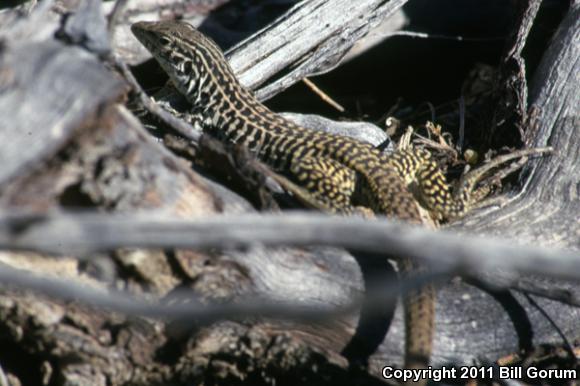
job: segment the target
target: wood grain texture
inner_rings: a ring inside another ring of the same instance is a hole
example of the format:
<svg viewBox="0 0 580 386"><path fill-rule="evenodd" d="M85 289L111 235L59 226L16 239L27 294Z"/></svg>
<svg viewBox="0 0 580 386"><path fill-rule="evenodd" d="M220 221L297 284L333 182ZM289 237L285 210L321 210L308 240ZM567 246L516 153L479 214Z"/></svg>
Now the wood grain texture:
<svg viewBox="0 0 580 386"><path fill-rule="evenodd" d="M451 361L467 364L480 359L494 360L499 356L519 351L540 343L558 343L560 338L554 329L550 327L545 318L520 294L503 291L487 291L459 282L454 282L441 289L438 302L437 324L443 326L436 335L434 363L441 364ZM523 239L534 243L543 243L551 239L546 245L559 245L563 247L576 247L577 238L574 234L577 224L578 211L574 202L565 207L572 211L563 210L551 219L553 223L540 227L530 226L551 211L542 200L532 205L524 193L500 210L477 213L453 225L451 229L466 232L501 235L517 238L526 235ZM363 335L377 337L378 350L369 359L375 370L386 363L400 363L402 335L400 318L397 313L389 329L388 322L372 331L363 331ZM559 33L568 37L558 36L545 56L543 68L556 68L555 63L563 60L576 66L577 54L572 44L560 45L558 41L572 41L576 39L571 24L577 10L571 9L567 18L561 25ZM542 304L571 338L578 337L576 309L551 300L541 300ZM559 175L568 178L579 173L571 165L577 157L575 147L549 142L564 154L571 153L571 157L558 155L529 163L535 168L559 159L567 161L568 171L574 174L559 174L558 168L550 169L550 178ZM562 80L548 89L543 101L542 111L548 112L561 105L558 97L560 90L574 73L574 68L567 67L560 73L551 76L561 76ZM304 282L304 278L313 276L314 267L310 272L296 268L301 279L288 287L287 291L294 291L306 285L311 297L322 298L332 295L323 290L324 286L314 290ZM573 115L577 116L578 96L573 87L574 82L569 82L562 93L571 97L563 99ZM247 264L261 280L278 283L276 274L263 271L262 264L248 259ZM576 284L545 280L544 286L575 294L579 293ZM482 279L491 284L516 283L513 277L508 280L504 274L493 272L492 276L483 274ZM558 187L545 180L535 182L535 191L540 192L552 191ZM317 328L317 334L304 334L304 339L320 342L320 336L327 336ZM547 114L543 120L557 122L560 116ZM533 84L554 82L554 79L540 77ZM494 218L504 220L504 227L497 227ZM563 236L559 234L564 228L575 230ZM521 208L537 205L533 210L524 213ZM549 130L559 130L559 126L548 124ZM547 142L539 140L534 145L543 147ZM526 190L531 189L532 180L527 180ZM332 261L327 261L325 267L333 267ZM522 278L521 283L525 289L526 278ZM566 46L567 53L557 51ZM348 336L347 328L340 336ZM532 103L536 99L532 90ZM570 131L575 125L568 125Z"/></svg>
<svg viewBox="0 0 580 386"><path fill-rule="evenodd" d="M354 44L375 26L401 8L408 0L363 0L355 2L347 0L312 0L299 2L281 17L226 52L227 57L234 71L244 85L254 90L259 100L265 100L284 90L307 76L326 72L337 66L342 58ZM280 71L291 68L283 77L273 79ZM197 17L195 20L185 19L198 26L201 21ZM132 37L126 36L132 41Z"/></svg>
<svg viewBox="0 0 580 386"><path fill-rule="evenodd" d="M314 0L299 3L277 20L248 39L240 43L227 52L226 56L242 84L254 90L260 100L266 99L282 91L304 77L325 72L335 67L350 48L374 26L391 15L406 3L406 0L385 1L381 0L365 0L354 2L346 0ZM282 69L295 67L289 73L264 87L260 88L264 81L269 79Z"/></svg>
<svg viewBox="0 0 580 386"><path fill-rule="evenodd" d="M197 174L146 133L124 108L114 104L123 93L118 78L99 63L99 59L75 47L63 45L50 34L46 41L12 43L5 40L0 56L0 161L1 202L4 207L43 202L42 210L66 207L72 198L63 193L85 192L93 209L124 212L152 209L188 218L215 213L252 212L251 206L237 195ZM346 360L370 364L371 383L382 365L402 363L403 335L400 307L391 315L387 304L382 317L369 323L361 322L358 313L319 324L254 319L245 323L226 322L198 329L184 349L174 356L159 358L168 337L160 324L75 307L65 303L3 290L0 306L3 348L28 350L26 371L31 377L33 358L48 358L53 376L98 385L117 385L129 382L197 381L221 374L236 376L267 374L277 362L292 363L311 363L331 375L329 383L353 383ZM528 146L553 145L558 153L532 162L522 177L524 192L516 195L502 208L478 212L451 226L450 230L485 235L500 235L528 244L578 249L579 231L579 111L578 76L580 4L574 1L531 83L530 102L536 117L526 133ZM323 305L343 305L362 294L377 273L394 274L381 257L353 256L338 248L269 248L253 246L243 250L231 249L210 253L180 251L169 258L158 252L127 254L114 260L127 276L101 282L102 288L120 283L139 294L145 288L156 294L163 294L177 282L186 282L204 299L268 298L280 302L304 302ZM546 342L561 345L561 337L536 308L515 288L549 289L580 298L579 284L542 277L520 277L492 271L467 284L459 279L440 285L434 363L471 363L482 358L489 360ZM540 298L536 300L546 309L570 340L579 339L578 309L557 301ZM61 265L48 269L50 259L37 266L46 275L62 276ZM18 258L2 253L2 264L14 263ZM475 284L499 285L503 290L478 288ZM224 354L231 355L232 362L224 362ZM2 361L4 371L14 369Z"/></svg>
<svg viewBox="0 0 580 386"><path fill-rule="evenodd" d="M470 217L455 225L454 229L462 228L468 231L486 234L510 236L523 242L536 242L546 245L554 245L579 249L580 223L578 219L580 212L578 178L580 172L578 139L580 135L580 96L578 92L580 47L577 43L580 36L579 27L580 5L575 4L571 8L554 37L530 85L530 124L526 136L526 143L529 147L548 145L555 149L555 154L530 162L522 175L523 191L503 208L483 215Z"/></svg>
<svg viewBox="0 0 580 386"><path fill-rule="evenodd" d="M0 142L0 161L3 166L0 170L0 183L5 181L37 163L57 150L70 137L71 133L97 113L100 106L120 96L123 89L120 81L112 77L102 64L78 48L67 47L57 42L51 41L43 43L33 43L4 47L0 61L0 113L3 118L0 123L0 132L4 136Z"/></svg>

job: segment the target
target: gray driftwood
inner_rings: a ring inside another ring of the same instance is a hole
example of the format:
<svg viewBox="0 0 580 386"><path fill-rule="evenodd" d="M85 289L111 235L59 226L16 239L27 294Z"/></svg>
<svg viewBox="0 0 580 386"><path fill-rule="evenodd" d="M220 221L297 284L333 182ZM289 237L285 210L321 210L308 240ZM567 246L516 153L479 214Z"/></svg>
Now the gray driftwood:
<svg viewBox="0 0 580 386"><path fill-rule="evenodd" d="M390 17L405 4L408 0L360 0L356 2L348 0L312 0L299 2L286 13L275 21L229 50L226 55L241 82L246 86L254 90L258 98L262 100L267 99L286 89L306 76L323 73L337 66L340 61L350 48L368 32L386 18ZM275 80L271 79L282 70L292 68L287 74ZM193 18L194 25L200 23ZM139 52L145 52L142 47Z"/></svg>
<svg viewBox="0 0 580 386"><path fill-rule="evenodd" d="M0 298L0 327L1 331L0 376L30 384L86 384L90 385L224 383L292 384L308 381L312 383L378 383L378 368L402 362L403 330L399 306L392 317L388 303L380 316L356 312L319 323L259 318L202 325L181 320L165 321L131 317L69 301L71 296L56 300L21 291L23 287L3 289ZM19 40L3 38L0 51L0 158L0 205L6 210L53 211L81 207L120 214L146 210L186 219L254 211L241 197L202 177L153 138L121 104L124 84L96 56L74 45L68 45L48 34L35 38L32 32ZM183 286L195 292L197 300L240 301L247 299L320 305L324 307L349 305L372 287L377 273L394 274L383 257L358 255L358 261L340 248L267 248L257 245L241 250L233 248L208 251L147 251L124 248L111 253L63 259L11 252L0 253L2 264L55 279L60 284L72 281L103 291L107 286L122 288L149 301L169 294L169 303L182 301L176 288ZM470 234L499 235L526 243L577 250L580 233L578 195L579 96L577 89L580 23L580 4L574 2L544 58L531 86L531 130L527 131L528 144L536 146L552 145L558 153L532 163L522 178L524 189L503 207L477 213L451 226L451 230ZM489 272L472 280L486 291L455 278L441 285L437 305L437 332L433 362L462 364L480 360L489 360L546 343L562 344L561 336L527 298L515 288L578 298L578 284L544 277L502 276L501 272ZM579 310L562 301L536 298L570 340L580 339ZM26 239L35 224L34 218L2 228L3 238L12 242ZM5 356L7 352L19 352L25 363L16 364ZM58 30L58 17L52 25L47 17L43 30ZM376 2L377 7L400 6L402 2ZM255 55L249 40L239 47ZM303 64L299 71L310 71L318 65ZM265 79L275 74L261 71Z"/></svg>

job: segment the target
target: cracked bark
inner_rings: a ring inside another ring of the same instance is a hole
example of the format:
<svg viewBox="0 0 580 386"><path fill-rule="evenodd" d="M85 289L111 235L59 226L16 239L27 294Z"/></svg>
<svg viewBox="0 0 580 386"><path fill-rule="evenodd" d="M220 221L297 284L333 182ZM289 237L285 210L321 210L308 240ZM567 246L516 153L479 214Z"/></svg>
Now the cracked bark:
<svg viewBox="0 0 580 386"><path fill-rule="evenodd" d="M222 322L207 326L188 326L114 314L70 302L62 302L7 287L0 293L1 366L5 373L24 384L82 384L107 385L203 382L207 384L256 383L377 383L378 370L385 365L402 363L403 324L399 309L366 322L353 315L318 324L256 319L242 322ZM158 210L182 218L253 211L247 201L205 178L154 140L120 103L126 92L122 82L94 56L78 47L64 45L52 38L33 42L22 37L18 40L4 39L0 56L0 161L0 203L2 207L42 211L80 207L127 214L139 210ZM233 250L205 252L124 250L92 257L79 263L76 258L54 259L30 254L2 252L1 263L47 276L64 278L100 288L122 288L149 298L163 297L184 286L205 300L231 301L246 296L340 306L361 293L377 273L394 274L387 264L371 266L341 250L330 248L264 248L257 246L243 251ZM519 242L579 249L579 143L578 44L580 4L573 2L531 83L529 121L525 139L528 146L554 145L557 154L531 162L522 176L523 191L501 208L479 212L450 227L460 232L509 237ZM437 332L433 362L438 365L450 362L464 364L481 359L490 360L541 344L562 343L553 328L519 291L481 289L457 279L442 286L438 294ZM500 271L481 276L484 286L509 284L519 288L544 287L578 295L578 284L543 278L520 277L520 287ZM555 300L537 299L571 340L580 339L579 310ZM369 370L355 366L368 362Z"/></svg>

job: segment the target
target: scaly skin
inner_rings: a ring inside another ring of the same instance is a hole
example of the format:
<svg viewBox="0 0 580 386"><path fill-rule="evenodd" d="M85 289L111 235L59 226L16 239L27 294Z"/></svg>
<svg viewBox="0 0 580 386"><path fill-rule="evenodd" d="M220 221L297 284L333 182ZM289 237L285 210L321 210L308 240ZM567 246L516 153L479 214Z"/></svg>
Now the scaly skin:
<svg viewBox="0 0 580 386"><path fill-rule="evenodd" d="M444 177L426 151L407 151L388 156L381 153L369 144L350 138L315 131L299 126L271 111L256 99L253 94L239 83L220 49L210 40L187 23L171 21L158 22L139 22L132 26L133 33L166 71L175 87L191 102L194 114L205 131L229 143L243 144L264 163L285 176L281 181L290 181L284 185L313 207L330 212L348 214L356 212L358 204L372 209L375 213L404 220L413 223L421 223L417 201L406 186L415 180L421 189L422 201L434 216L450 218L462 214L467 208L466 200L452 196ZM405 367L410 368L425 368L429 362L434 331L435 293L430 284L405 296L406 340ZM424 269L408 258L400 258L400 270L403 275L412 275Z"/></svg>

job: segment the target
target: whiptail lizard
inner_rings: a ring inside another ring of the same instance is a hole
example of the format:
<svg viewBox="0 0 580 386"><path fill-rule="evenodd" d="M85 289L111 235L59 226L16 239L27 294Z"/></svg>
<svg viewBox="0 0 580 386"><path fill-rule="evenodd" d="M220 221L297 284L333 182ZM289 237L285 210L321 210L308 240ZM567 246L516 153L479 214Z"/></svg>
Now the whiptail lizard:
<svg viewBox="0 0 580 386"><path fill-rule="evenodd" d="M221 51L214 42L185 22L164 21L159 22L139 22L132 26L133 33L152 54L169 76L172 83L189 101L204 130L224 141L244 145L262 161L291 181L293 192L316 208L336 213L348 214L357 212L360 205L382 215L393 217L413 223L421 223L417 200L407 187L412 181L418 184L422 203L435 217L452 218L465 212L468 206L468 187L456 195L452 195L444 176L425 150L400 151L392 155L384 155L372 146L351 138L319 132L301 127L271 111L256 99L253 94L240 84ZM433 286L428 285L410 293L405 300L406 345L405 364L406 368L422 368L428 365L434 331L435 298ZM400 258L400 270L405 276L423 269L409 258Z"/></svg>

